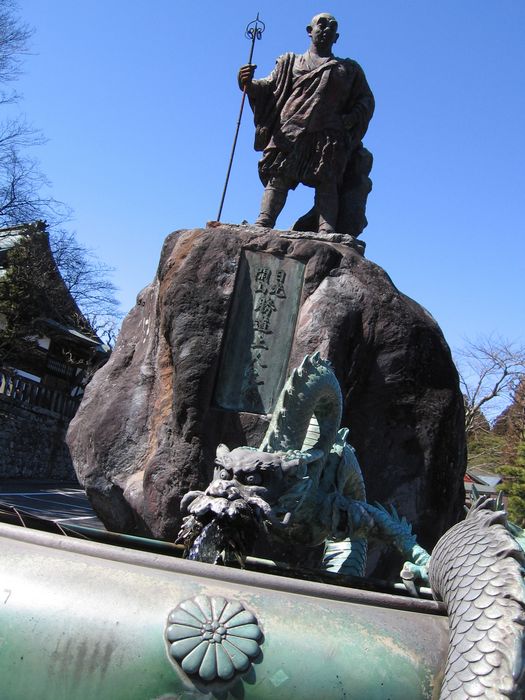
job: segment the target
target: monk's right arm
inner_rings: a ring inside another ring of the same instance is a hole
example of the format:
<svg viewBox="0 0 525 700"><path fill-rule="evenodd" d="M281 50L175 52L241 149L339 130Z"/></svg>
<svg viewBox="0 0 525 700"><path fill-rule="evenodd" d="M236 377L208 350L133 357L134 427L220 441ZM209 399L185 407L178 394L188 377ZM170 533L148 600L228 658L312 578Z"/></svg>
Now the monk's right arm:
<svg viewBox="0 0 525 700"><path fill-rule="evenodd" d="M253 78L254 73L257 66L253 64L246 64L240 68L238 75L238 84L241 91L245 89L248 96L254 98L258 95L264 92L271 91L275 81L276 69L273 70L266 78L258 79Z"/></svg>
<svg viewBox="0 0 525 700"><path fill-rule="evenodd" d="M248 64L243 66L239 69L238 78L238 82L239 88L243 91L245 88L247 93L251 92L252 82L254 73L257 66L253 64Z"/></svg>

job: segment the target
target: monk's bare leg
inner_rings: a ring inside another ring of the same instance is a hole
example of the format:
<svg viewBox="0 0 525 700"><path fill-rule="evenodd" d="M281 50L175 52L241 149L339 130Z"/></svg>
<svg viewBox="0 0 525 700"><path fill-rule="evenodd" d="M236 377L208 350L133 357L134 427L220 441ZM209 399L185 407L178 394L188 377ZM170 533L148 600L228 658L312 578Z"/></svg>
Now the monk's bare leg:
<svg viewBox="0 0 525 700"><path fill-rule="evenodd" d="M277 218L281 212L285 204L289 190L293 184L284 178L272 178L265 187L262 200L260 213L254 225L274 228Z"/></svg>
<svg viewBox="0 0 525 700"><path fill-rule="evenodd" d="M315 204L319 217L319 233L334 233L336 229L339 206L339 198L337 184L330 182L319 185L315 188Z"/></svg>

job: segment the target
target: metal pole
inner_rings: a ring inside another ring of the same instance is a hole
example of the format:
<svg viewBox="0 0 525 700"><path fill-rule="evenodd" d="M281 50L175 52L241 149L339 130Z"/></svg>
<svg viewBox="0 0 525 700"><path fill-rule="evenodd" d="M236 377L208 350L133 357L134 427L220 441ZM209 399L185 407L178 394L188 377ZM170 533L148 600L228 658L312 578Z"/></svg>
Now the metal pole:
<svg viewBox="0 0 525 700"><path fill-rule="evenodd" d="M233 162L241 122L246 96L246 86L244 86L239 113L228 167L218 213L216 221L220 221L224 202L228 185ZM259 17L258 12L256 19L248 24L245 31L245 36L251 40L251 47L248 61L248 65L252 64L254 49L256 39L261 39L263 33L265 29L265 25Z"/></svg>

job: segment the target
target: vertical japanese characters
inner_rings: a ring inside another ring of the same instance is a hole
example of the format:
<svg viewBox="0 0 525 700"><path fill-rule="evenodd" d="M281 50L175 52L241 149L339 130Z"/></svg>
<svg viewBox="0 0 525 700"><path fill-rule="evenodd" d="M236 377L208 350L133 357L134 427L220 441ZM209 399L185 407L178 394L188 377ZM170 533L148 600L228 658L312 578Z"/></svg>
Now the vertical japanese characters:
<svg viewBox="0 0 525 700"><path fill-rule="evenodd" d="M251 361L245 372L246 388L264 385L264 370L268 368L269 352L271 347L272 323L281 305L286 298L285 283L287 273L283 270L275 270L272 278L272 269L261 266L255 269L254 279L255 285L254 291L253 320L252 324L253 332L253 339L251 343Z"/></svg>

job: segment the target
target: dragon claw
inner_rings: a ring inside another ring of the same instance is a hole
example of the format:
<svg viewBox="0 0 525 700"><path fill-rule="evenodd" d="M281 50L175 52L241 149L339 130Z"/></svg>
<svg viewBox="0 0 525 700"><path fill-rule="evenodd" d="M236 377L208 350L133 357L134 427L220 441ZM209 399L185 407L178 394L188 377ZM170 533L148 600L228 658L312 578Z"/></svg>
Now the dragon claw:
<svg viewBox="0 0 525 700"><path fill-rule="evenodd" d="M407 590L413 597L419 597L415 584L415 580L420 580L423 584L428 584L429 580L428 575L428 567L425 565L418 565L408 561L404 563L404 564L400 574L401 579Z"/></svg>

